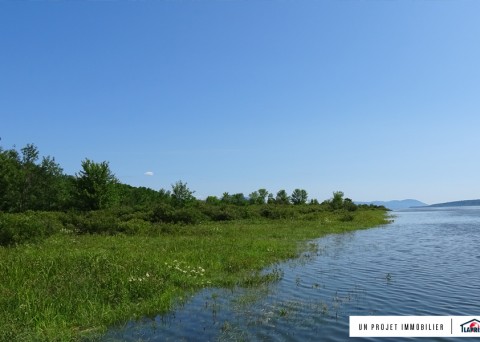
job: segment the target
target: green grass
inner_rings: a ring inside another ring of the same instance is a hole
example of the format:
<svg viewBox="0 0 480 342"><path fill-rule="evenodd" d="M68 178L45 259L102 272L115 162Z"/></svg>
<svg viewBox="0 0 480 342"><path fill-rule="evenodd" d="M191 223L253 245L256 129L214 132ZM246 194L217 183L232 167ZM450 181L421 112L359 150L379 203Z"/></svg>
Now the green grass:
<svg viewBox="0 0 480 342"><path fill-rule="evenodd" d="M204 287L252 286L278 279L278 274L260 274L261 270L274 263L296 257L303 250L309 249L307 241L330 233L336 233L375 226L387 222L385 212L381 210L356 210L346 221L341 213L325 212L314 220L245 220L225 222L210 222L202 224L176 227L168 232L159 233L153 236L139 235L77 235L67 231L63 231L35 244L26 244L13 247L0 247L0 341L65 341L91 339L101 336L109 326L144 316L152 316L171 310L174 304L186 299L188 295Z"/></svg>

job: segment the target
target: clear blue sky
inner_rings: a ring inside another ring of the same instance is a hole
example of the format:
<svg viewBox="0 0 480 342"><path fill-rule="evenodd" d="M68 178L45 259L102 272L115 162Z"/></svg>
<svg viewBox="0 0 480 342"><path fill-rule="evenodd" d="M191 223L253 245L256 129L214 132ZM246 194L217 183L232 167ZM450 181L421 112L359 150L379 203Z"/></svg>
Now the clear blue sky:
<svg viewBox="0 0 480 342"><path fill-rule="evenodd" d="M198 197L240 192L247 194L261 187L275 193L281 189L305 188L310 196L324 201L336 190L344 191L346 196L359 201L415 198L428 203L480 198L480 0L399 1L365 0L312 1L293 0L173 1L0 1L0 144L4 149L36 143L42 155L53 155L68 174L78 173L83 158L110 162L111 169L122 182L137 186L168 189L176 180L185 180Z"/></svg>

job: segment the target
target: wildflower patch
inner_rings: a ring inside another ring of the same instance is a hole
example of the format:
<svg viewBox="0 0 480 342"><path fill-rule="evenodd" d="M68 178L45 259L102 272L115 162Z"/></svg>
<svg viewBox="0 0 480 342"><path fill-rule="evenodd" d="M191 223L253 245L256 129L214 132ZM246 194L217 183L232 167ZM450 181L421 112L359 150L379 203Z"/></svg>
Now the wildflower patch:
<svg viewBox="0 0 480 342"><path fill-rule="evenodd" d="M165 266L166 265L168 269L178 272L188 277L196 278L199 277L203 277L205 274L205 269L199 266L196 267L188 265L187 263L175 260L172 261L174 262L170 263L165 262Z"/></svg>

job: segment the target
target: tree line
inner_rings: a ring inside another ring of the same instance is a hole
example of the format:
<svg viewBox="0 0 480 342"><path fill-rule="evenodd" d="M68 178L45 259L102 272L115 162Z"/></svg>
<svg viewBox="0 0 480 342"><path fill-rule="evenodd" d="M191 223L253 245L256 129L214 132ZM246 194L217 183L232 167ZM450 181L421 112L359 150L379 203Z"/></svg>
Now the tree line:
<svg viewBox="0 0 480 342"><path fill-rule="evenodd" d="M314 199L308 200L308 194L306 190L297 188L289 195L286 190L279 190L275 195L263 188L253 191L247 197L242 193L230 194L226 192L219 198L215 196L209 196L203 201L195 198L194 191L188 188L187 183L179 181L172 185L170 190L161 189L157 191L149 188L141 187L135 187L121 183L110 169L109 163L105 161L98 163L86 158L81 163L81 170L74 175L66 175L61 167L52 156L40 157L39 149L33 144L28 144L19 151L12 149L4 149L0 146L0 211L7 212L24 212L29 210L46 211L64 211L73 209L83 211L97 210L125 206L146 206L158 203L165 203L176 208L188 206L200 201L210 205L231 205L240 206L269 204L274 205L321 205L328 206L332 209L340 209L355 210L357 206L340 191L334 192L332 198L321 203Z"/></svg>
<svg viewBox="0 0 480 342"><path fill-rule="evenodd" d="M180 226L212 221L300 219L307 220L322 220L327 211L334 211L339 221L350 221L354 219L353 211L365 207L373 210L375 206L357 206L340 191L334 192L332 198L320 203L314 199L308 201L308 194L306 190L296 189L290 194L280 189L275 195L263 188L254 191L247 196L242 193L230 194L226 192L220 197L210 196L203 200L197 199L187 183L178 181L172 185L170 190L155 190L143 187L134 187L120 182L110 169L109 163L105 161L98 163L87 158L82 161L80 171L73 175L66 175L54 158L49 156L41 158L37 147L31 143L19 150L0 148L0 245L9 245L40 240L59 232L114 234L154 234L177 231Z"/></svg>

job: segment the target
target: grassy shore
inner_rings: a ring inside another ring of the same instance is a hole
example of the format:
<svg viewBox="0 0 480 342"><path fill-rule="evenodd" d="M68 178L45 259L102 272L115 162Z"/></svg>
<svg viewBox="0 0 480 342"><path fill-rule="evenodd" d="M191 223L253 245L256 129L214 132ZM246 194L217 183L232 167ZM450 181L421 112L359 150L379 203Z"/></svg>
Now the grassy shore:
<svg viewBox="0 0 480 342"><path fill-rule="evenodd" d="M359 209L346 221L342 215L334 212L325 212L314 220L291 219L271 220L243 220L224 222L211 222L194 225L178 226L154 235L78 235L68 231L57 233L40 242L9 247L0 247L0 341L65 341L99 338L109 326L132 319L166 312L193 292L205 287L251 286L276 279L276 274L260 275L260 270L276 262L296 257L306 246L306 241L331 233L337 233L375 226L386 223L386 214L384 210Z"/></svg>

